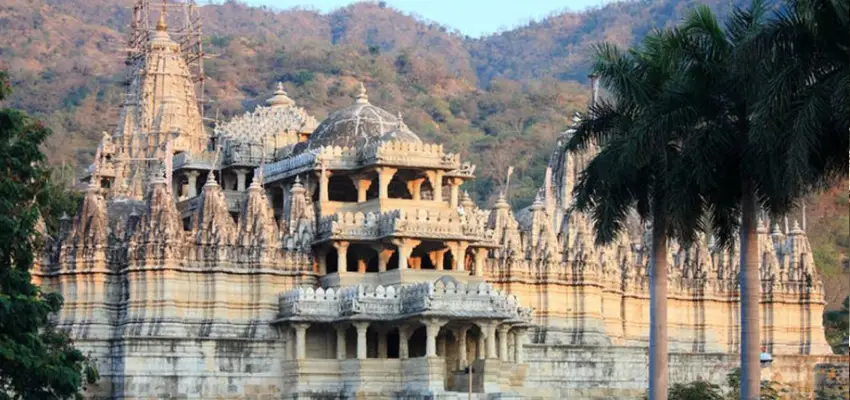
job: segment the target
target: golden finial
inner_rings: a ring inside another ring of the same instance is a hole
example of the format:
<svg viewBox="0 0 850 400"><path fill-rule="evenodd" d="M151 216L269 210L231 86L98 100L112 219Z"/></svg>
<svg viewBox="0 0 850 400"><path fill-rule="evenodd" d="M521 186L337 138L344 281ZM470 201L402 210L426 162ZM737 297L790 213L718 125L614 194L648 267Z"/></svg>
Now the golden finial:
<svg viewBox="0 0 850 400"><path fill-rule="evenodd" d="M165 2L163 2L162 7L162 8L158 22L156 26L156 30L161 32L165 32L167 29L165 18L166 11Z"/></svg>

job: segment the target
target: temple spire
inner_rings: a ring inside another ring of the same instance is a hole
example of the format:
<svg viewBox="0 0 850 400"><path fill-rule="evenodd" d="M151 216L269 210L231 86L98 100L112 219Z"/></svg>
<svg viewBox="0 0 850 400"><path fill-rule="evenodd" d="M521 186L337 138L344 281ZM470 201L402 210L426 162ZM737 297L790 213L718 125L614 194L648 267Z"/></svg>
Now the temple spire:
<svg viewBox="0 0 850 400"><path fill-rule="evenodd" d="M156 30L159 32L165 32L167 29L167 25L165 19L166 9L164 1L163 3L161 12L156 26Z"/></svg>

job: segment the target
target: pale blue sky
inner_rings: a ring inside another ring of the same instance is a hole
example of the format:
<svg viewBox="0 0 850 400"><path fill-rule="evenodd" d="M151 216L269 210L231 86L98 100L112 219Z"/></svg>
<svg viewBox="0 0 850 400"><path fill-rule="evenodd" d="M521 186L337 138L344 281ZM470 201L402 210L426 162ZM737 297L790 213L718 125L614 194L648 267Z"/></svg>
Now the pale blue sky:
<svg viewBox="0 0 850 400"><path fill-rule="evenodd" d="M502 28L511 28L519 24L523 24L530 19L539 19L554 11L570 10L577 11L593 6L602 5L606 0L569 0L565 1L545 0L387 0L388 5L409 13L414 13L452 28L456 28L464 34L475 37L494 32ZM278 9L284 9L296 6L307 6L326 12L356 2L351 0L242 0L251 5L266 5Z"/></svg>

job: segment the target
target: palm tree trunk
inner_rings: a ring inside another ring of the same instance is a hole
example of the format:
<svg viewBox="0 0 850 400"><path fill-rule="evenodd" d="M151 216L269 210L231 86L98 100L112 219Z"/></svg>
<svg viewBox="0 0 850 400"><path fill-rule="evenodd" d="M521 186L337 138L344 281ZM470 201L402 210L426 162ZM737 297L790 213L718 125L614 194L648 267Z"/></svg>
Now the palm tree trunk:
<svg viewBox="0 0 850 400"><path fill-rule="evenodd" d="M742 221L740 229L740 244L741 242L739 275L740 283L741 328L741 400L760 400L760 322L759 312L760 302L760 258L758 252L757 219L757 207L755 194L750 185L745 185L742 204Z"/></svg>
<svg viewBox="0 0 850 400"><path fill-rule="evenodd" d="M650 334L649 357L649 400L666 400L668 396L668 351L667 328L667 280L668 272L666 222L665 217L656 213L653 223L651 259L650 264Z"/></svg>

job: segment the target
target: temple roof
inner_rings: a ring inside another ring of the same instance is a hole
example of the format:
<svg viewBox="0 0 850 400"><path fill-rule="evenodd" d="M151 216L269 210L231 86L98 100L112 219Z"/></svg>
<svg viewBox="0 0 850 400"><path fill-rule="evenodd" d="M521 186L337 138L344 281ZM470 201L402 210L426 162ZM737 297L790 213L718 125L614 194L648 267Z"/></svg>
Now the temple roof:
<svg viewBox="0 0 850 400"><path fill-rule="evenodd" d="M417 143L421 143L420 138L407 127L400 118L379 107L372 105L368 100L365 88L361 83L360 92L357 96L354 104L331 113L314 131L305 149L309 150L327 146L354 147L362 147L372 142L394 140Z"/></svg>

